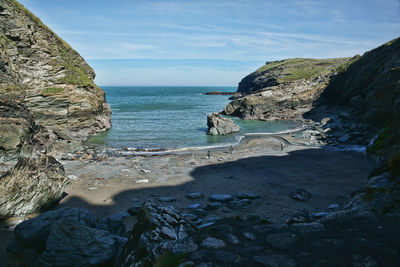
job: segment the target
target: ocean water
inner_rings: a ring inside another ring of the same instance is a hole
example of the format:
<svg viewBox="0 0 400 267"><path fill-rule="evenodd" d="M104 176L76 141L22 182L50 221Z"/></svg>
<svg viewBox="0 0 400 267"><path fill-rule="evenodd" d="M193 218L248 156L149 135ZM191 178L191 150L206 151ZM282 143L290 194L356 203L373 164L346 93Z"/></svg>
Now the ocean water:
<svg viewBox="0 0 400 267"><path fill-rule="evenodd" d="M95 135L88 140L87 144L103 145L115 148L135 148L166 149L227 144L236 142L243 133L258 132L276 132L297 127L297 122L283 121L271 122L247 121L233 118L238 125L242 127L241 133L224 136L210 136L206 134L207 128L207 114L221 111L230 102L227 95L203 95L202 93L212 91L235 92L237 87L183 87L161 86L112 86L114 87L102 87L106 93L106 98L112 109L112 127L109 131Z"/></svg>

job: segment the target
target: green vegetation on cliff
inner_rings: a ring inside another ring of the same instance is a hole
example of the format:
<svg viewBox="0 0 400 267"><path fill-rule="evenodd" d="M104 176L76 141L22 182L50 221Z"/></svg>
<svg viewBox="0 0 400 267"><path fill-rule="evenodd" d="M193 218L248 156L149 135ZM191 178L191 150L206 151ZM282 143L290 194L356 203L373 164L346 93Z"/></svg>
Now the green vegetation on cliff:
<svg viewBox="0 0 400 267"><path fill-rule="evenodd" d="M300 58L293 58L279 61L269 62L265 65L256 70L256 73L261 74L265 72L271 72L272 75L276 77L278 82L289 82L294 81L300 79L309 79L315 77L319 75L325 74L336 70L344 71L355 60L350 60L347 58L319 59Z"/></svg>
<svg viewBox="0 0 400 267"><path fill-rule="evenodd" d="M55 33L50 29L37 17L28 10L21 4L14 0L4 0L14 7L14 9L28 17L31 20L35 22L35 26L41 28L50 35L54 37L55 43L49 42L49 49L53 54L60 55L61 59L56 62L53 62L53 65L66 70L66 75L58 80L59 83L64 83L86 87L92 87L98 89L97 85L95 85L92 79L87 76L94 73L92 68L87 64L82 64L83 58L67 43ZM3 42L4 38L0 34L0 46Z"/></svg>

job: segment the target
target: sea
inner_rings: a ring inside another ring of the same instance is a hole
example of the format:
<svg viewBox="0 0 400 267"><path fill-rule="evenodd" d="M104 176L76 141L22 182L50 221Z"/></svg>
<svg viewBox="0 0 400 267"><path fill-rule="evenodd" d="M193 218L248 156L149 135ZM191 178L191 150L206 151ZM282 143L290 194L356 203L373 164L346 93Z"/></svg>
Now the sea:
<svg viewBox="0 0 400 267"><path fill-rule="evenodd" d="M106 94L106 100L110 104L112 112L111 122L113 127L106 132L100 133L93 136L87 141L87 145L105 146L113 148L121 148L155 150L162 150L186 148L214 147L235 144L247 133L275 133L299 127L299 123L294 121L278 121L270 122L251 120L243 120L231 117L241 128L241 132L224 136L213 136L207 135L207 114L214 112L220 112L230 102L229 95L205 95L204 93L212 91L235 92L237 87L195 86L102 86Z"/></svg>

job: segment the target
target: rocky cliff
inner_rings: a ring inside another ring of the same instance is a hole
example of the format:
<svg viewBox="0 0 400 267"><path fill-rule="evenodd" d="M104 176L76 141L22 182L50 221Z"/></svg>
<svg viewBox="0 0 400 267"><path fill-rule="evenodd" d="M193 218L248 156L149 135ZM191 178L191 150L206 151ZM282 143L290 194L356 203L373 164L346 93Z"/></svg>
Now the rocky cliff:
<svg viewBox="0 0 400 267"><path fill-rule="evenodd" d="M246 119L271 120L290 119L299 119L303 114L311 109L315 101L320 95L329 83L330 78L334 75L346 69L348 65L355 61L358 57L352 58L324 59L311 59L297 58L271 62L268 62L257 70L244 78L240 83L236 94L233 101L225 107L223 113L227 115L236 116Z"/></svg>
<svg viewBox="0 0 400 267"><path fill-rule="evenodd" d="M42 148L48 151L67 151L76 150L91 134L105 130L110 127L110 108L106 102L103 90L96 86L93 81L95 74L93 70L78 53L47 27L36 17L15 0L1 0L0 5L0 93L3 100L0 103L1 112L0 117L0 153L2 157L10 157L17 155L27 143L33 143L32 137L39 134L44 139L49 138L50 142L42 142ZM8 135L16 132L16 136Z"/></svg>
<svg viewBox="0 0 400 267"><path fill-rule="evenodd" d="M336 105L348 109L352 120L359 121L366 123L372 126L376 129L376 138L368 148L368 152L384 157L388 164L400 174L400 38L397 38L377 48L365 53L361 58L349 66L347 70L335 76L320 98L315 111L319 113L319 107L323 107L327 105Z"/></svg>

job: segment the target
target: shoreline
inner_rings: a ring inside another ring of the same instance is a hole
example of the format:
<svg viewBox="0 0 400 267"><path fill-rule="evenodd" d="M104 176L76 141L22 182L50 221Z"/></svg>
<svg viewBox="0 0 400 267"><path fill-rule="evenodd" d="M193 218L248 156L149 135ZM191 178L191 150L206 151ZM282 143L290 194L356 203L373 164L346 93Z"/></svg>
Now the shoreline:
<svg viewBox="0 0 400 267"><path fill-rule="evenodd" d="M241 143L249 139L255 138L270 137L278 139L282 139L282 136L300 132L310 129L310 127L297 127L299 128L292 129L276 132L262 132L240 133L236 134L235 138L235 142L219 143L215 145L208 145L194 146L171 148L147 148L125 147L120 148L107 146L105 145L94 146L94 150L100 151L101 150L113 153L117 153L122 156L153 156L175 154L202 152L209 150L216 150L229 149L232 144L233 149L234 148L238 147ZM287 144L289 142L283 138L283 142Z"/></svg>

